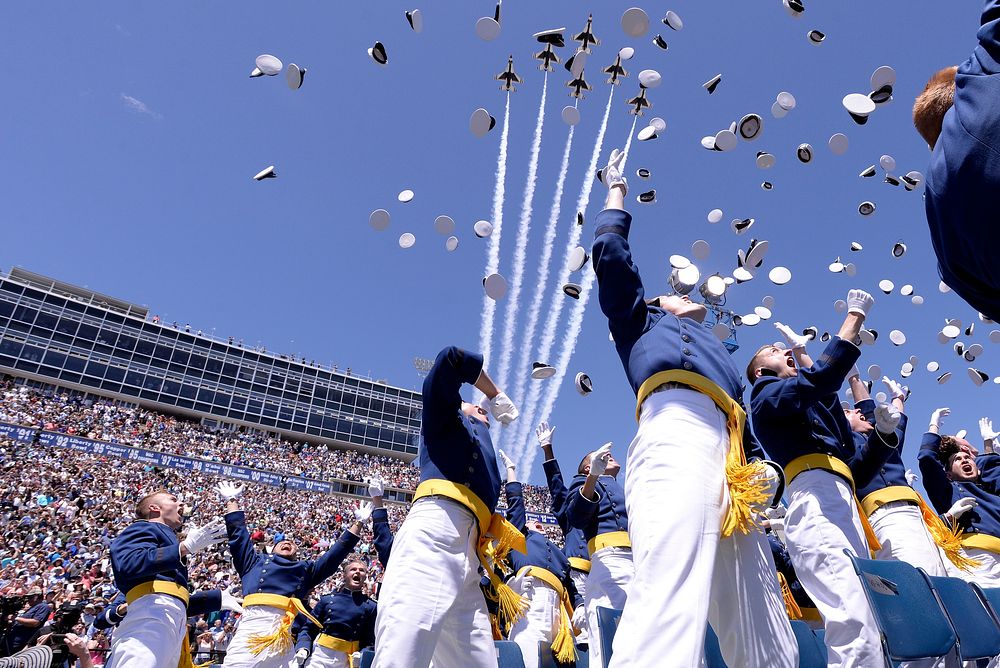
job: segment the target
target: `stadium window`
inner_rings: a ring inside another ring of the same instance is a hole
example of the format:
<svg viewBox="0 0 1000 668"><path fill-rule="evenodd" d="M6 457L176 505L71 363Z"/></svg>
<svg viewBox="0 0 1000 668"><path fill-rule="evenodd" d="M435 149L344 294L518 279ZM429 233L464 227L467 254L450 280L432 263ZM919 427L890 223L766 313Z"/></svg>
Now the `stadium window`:
<svg viewBox="0 0 1000 668"><path fill-rule="evenodd" d="M33 322L38 313L37 310L26 305L22 304L15 308L13 315L13 319L29 324Z"/></svg>
<svg viewBox="0 0 1000 668"><path fill-rule="evenodd" d="M143 383L143 375L137 372L133 371L128 371L125 376L125 384L134 386L141 387Z"/></svg>
<svg viewBox="0 0 1000 668"><path fill-rule="evenodd" d="M158 392L163 384L163 380L162 379L147 375L143 383L144 388L153 392Z"/></svg>
<svg viewBox="0 0 1000 668"><path fill-rule="evenodd" d="M75 383L79 383L81 380L81 374L64 370L59 373L59 379L64 382Z"/></svg>
<svg viewBox="0 0 1000 668"><path fill-rule="evenodd" d="M197 392L197 388L193 386L185 384L181 384L179 394L182 398L189 399L194 399Z"/></svg>
<svg viewBox="0 0 1000 668"><path fill-rule="evenodd" d="M54 315L42 311L38 313L34 324L37 327L42 327L49 330L53 330L58 320L58 318Z"/></svg>
<svg viewBox="0 0 1000 668"><path fill-rule="evenodd" d="M0 316L6 317L12 315L14 308L15 308L13 304L6 301L0 300Z"/></svg>
<svg viewBox="0 0 1000 668"><path fill-rule="evenodd" d="M21 352L23 344L6 338L0 340L0 354L7 355L13 357L18 357Z"/></svg>
<svg viewBox="0 0 1000 668"><path fill-rule="evenodd" d="M190 356L189 353L179 349L174 349L170 360L175 363L183 365L187 364Z"/></svg>
<svg viewBox="0 0 1000 668"><path fill-rule="evenodd" d="M114 366L108 366L105 374L105 378L119 383L124 380L125 374L125 370Z"/></svg>
<svg viewBox="0 0 1000 668"><path fill-rule="evenodd" d="M51 349L45 352L42 363L57 368L62 368L66 360L66 355Z"/></svg>

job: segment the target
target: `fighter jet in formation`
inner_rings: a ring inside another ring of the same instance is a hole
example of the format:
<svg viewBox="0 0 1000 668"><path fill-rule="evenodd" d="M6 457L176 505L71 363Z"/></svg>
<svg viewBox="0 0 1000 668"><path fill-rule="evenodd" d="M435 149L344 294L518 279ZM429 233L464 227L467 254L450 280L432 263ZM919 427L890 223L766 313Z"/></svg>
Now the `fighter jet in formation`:
<svg viewBox="0 0 1000 668"><path fill-rule="evenodd" d="M580 76L575 78L567 83L567 86L571 88L570 96L579 99L583 99L583 91L591 91L591 86L586 82L582 70Z"/></svg>
<svg viewBox="0 0 1000 668"><path fill-rule="evenodd" d="M619 85L621 78L628 77L628 74L623 67L621 63L622 57L620 54L616 57L616 61L611 65L603 70L604 73L611 75L607 82L608 84Z"/></svg>
<svg viewBox="0 0 1000 668"><path fill-rule="evenodd" d="M549 72L553 71L552 63L559 63L561 62L557 54L553 50L553 43L547 43L545 50L534 55L534 58L541 61L538 69Z"/></svg>
<svg viewBox="0 0 1000 668"><path fill-rule="evenodd" d="M592 31L592 13L588 18L586 26L582 32L573 37L573 40L581 43L580 49L590 54L590 45L599 45L600 41L595 36Z"/></svg>
<svg viewBox="0 0 1000 668"><path fill-rule="evenodd" d="M506 70L495 76L496 80L503 82L501 89L510 92L516 91L513 85L522 83L522 79L513 71L513 58L510 54Z"/></svg>
<svg viewBox="0 0 1000 668"><path fill-rule="evenodd" d="M644 108L649 108L653 105L646 99L646 89L641 87L639 95L627 101L628 104L633 107L629 113L638 116L642 116Z"/></svg>

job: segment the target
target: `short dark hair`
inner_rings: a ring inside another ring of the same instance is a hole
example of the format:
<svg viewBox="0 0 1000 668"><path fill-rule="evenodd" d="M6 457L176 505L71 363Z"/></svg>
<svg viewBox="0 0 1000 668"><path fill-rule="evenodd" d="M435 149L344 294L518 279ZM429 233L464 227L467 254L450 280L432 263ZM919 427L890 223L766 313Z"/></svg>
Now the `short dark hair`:
<svg viewBox="0 0 1000 668"><path fill-rule="evenodd" d="M593 453L591 452L584 456L579 464L578 469L578 474L585 474L585 467L589 466Z"/></svg>
<svg viewBox="0 0 1000 668"><path fill-rule="evenodd" d="M159 489L144 496L137 504L135 510L136 517L140 519L149 519L150 511L149 507L155 498L156 497L162 494L171 494L167 489Z"/></svg>
<svg viewBox="0 0 1000 668"><path fill-rule="evenodd" d="M955 438L949 435L941 436L941 443L938 452L938 457L939 461L946 470L950 469L950 462L951 457L957 454L961 451L961 446Z"/></svg>
<svg viewBox="0 0 1000 668"><path fill-rule="evenodd" d="M774 346L768 345L763 345L754 353L746 368L746 377L751 386L754 384L756 379L755 373L758 366L758 357L767 349L769 349Z"/></svg>

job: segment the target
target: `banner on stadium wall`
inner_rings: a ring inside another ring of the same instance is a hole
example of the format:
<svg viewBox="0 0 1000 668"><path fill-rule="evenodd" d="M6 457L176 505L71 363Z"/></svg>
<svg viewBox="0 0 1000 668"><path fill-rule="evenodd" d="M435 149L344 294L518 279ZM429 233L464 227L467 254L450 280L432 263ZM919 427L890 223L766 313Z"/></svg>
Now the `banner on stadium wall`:
<svg viewBox="0 0 1000 668"><path fill-rule="evenodd" d="M334 493L334 483L294 476L286 476L275 473L242 466L227 464L88 439L55 432L41 431L39 435L39 443L47 447L56 446L88 454L115 457L149 465L192 471L294 490L298 490L330 494ZM0 436L26 443L32 443L37 430L22 426L0 423ZM538 521L550 525L558 524L552 515L527 512L528 521ZM344 493L337 483L338 492Z"/></svg>

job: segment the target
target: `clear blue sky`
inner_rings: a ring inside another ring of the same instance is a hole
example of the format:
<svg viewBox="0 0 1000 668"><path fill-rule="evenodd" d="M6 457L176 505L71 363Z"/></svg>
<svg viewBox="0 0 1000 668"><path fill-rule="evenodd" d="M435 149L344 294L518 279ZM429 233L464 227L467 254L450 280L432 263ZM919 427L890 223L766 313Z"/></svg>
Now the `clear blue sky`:
<svg viewBox="0 0 1000 668"><path fill-rule="evenodd" d="M637 71L655 67L665 82L648 96L669 130L655 142L634 143L630 159L633 250L649 291L664 292L670 253L687 254L696 238L713 244L702 273L733 271L736 251L754 237L772 242L763 273L731 292L729 307L747 313L767 294L776 298L775 318L800 328L836 329L841 319L831 305L854 286L877 294L870 325L882 334L876 346L864 349L863 368L876 361L892 376L911 354L919 357L907 411L913 418L905 459L914 464L919 435L933 407L951 405L947 429L968 428L977 441L976 419L992 412L998 386L973 387L961 359L935 339L945 317L973 320L977 314L953 294L940 294L920 193L857 177L884 152L896 157L898 174L925 169L929 153L909 122L912 101L934 69L963 61L973 49L981 4L809 2L803 19L790 18L777 1L645 5L653 21L649 35L628 39L618 23L628 3L506 2L500 39L484 43L472 31L476 18L493 13L492 2L426 2L423 34L412 33L397 2L222 3L162 4L123 2L10 5L0 30L7 93L0 136L0 210L6 232L0 267L17 265L149 306L164 318L386 378L396 385L418 386L411 358L432 357L445 344L478 347L486 242L472 235L473 222L490 217L500 126L480 140L468 132L468 115L481 105L502 121L504 96L493 79L511 53L524 82L512 98L501 273L509 273L543 76L529 56L539 49L530 34L551 27L579 31L591 10L599 39L585 74L594 89L582 100L553 262L556 272L609 89L599 71L623 45L638 50L613 104L602 156L625 143L632 119L623 100L637 92ZM612 439L621 458L634 433L634 403L595 299L591 303L554 414L557 452L569 468L588 450ZM567 130L558 113L570 100L561 66L550 78L521 316L523 324ZM870 73L884 63L897 68L895 101L880 108L863 128L851 122L839 101L848 92L867 92ZM765 117L763 136L728 153L705 152L698 141L751 111ZM292 92L281 77L247 78L260 52L309 68L303 88ZM777 338L770 323L740 330L739 368L757 346ZM449 255L432 222L439 213L454 217L461 246ZM979 324L972 339L987 348L975 366L1000 376L996 352L985 336L994 326ZM781 121L771 118L770 105L782 89L794 93L798 106ZM371 210L384 207L393 214L389 231L377 233L367 225ZM834 156L825 145L833 132L845 132L852 143L846 156ZM778 264L791 268L794 280L781 288L769 283L765 271ZM578 369L590 373L596 391L581 398L571 384ZM386 44L390 64L379 68L365 53L377 38ZM598 183L587 213L586 246L605 191ZM942 388L923 367L931 359L956 375ZM685 29L674 33L657 21L668 7L682 15ZM838 256L859 266L854 280L825 268ZM757 219L751 232L737 238L727 224L733 217ZM776 155L776 167L761 172L753 162L757 149ZM801 142L812 143L817 157L807 166L794 159ZM919 308L897 293L908 282L927 300ZM657 203L639 206L633 196L647 187L657 188ZM258 184L250 176L273 163L280 177ZM863 219L856 211L862 199L877 202L876 215ZM805 35L813 27L827 33L826 43L812 47ZM909 342L897 349L887 339L893 328L904 330ZM416 234L416 246L404 252L396 239L404 231ZM700 85L719 72L724 79L712 97ZM716 206L726 212L722 223L711 226L705 215ZM898 285L891 297L877 291L883 277ZM909 253L893 260L889 249L903 239ZM633 176L639 166L652 170L649 187ZM650 43L657 31L671 44L665 53ZM395 200L404 187L417 193L408 205ZM530 479L542 481L537 458Z"/></svg>

